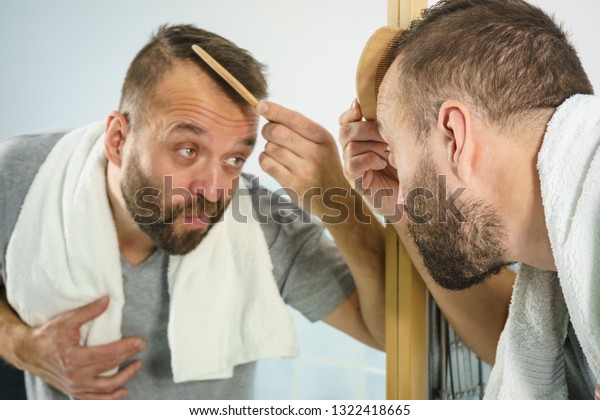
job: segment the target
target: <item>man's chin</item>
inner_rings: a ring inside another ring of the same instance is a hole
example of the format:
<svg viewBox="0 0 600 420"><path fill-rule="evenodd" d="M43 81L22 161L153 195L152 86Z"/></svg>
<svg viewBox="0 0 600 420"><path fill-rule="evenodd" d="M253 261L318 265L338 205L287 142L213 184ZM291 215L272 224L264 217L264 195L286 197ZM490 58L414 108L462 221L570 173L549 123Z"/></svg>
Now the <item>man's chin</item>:
<svg viewBox="0 0 600 420"><path fill-rule="evenodd" d="M457 273L454 275L449 275L452 271L447 272L441 275L436 275L429 270L435 282L444 289L455 291L461 291L484 282L489 278L500 273L503 268L508 264L502 263L497 265L496 265L479 274L468 277Z"/></svg>
<svg viewBox="0 0 600 420"><path fill-rule="evenodd" d="M204 227L191 227L182 223L175 223L171 232L168 238L162 238L155 241L157 247L163 250L170 255L185 255L197 248L210 229L211 225Z"/></svg>
<svg viewBox="0 0 600 420"><path fill-rule="evenodd" d="M172 255L184 255L188 254L197 248L200 244L205 235L205 231L200 231L196 230L195 232L202 233L201 235L192 237L189 235L183 238L177 238L176 240L172 240L167 243L159 244L158 247L164 250L167 254Z"/></svg>

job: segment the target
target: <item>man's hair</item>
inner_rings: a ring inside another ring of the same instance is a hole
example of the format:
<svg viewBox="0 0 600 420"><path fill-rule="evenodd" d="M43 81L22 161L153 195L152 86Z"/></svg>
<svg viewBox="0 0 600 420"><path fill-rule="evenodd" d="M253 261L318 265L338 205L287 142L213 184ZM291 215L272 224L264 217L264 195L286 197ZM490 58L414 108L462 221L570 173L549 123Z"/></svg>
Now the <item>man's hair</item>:
<svg viewBox="0 0 600 420"><path fill-rule="evenodd" d="M223 37L190 25L164 25L159 27L157 31L148 42L138 53L130 65L123 83L119 108L121 112L137 114L147 111L156 87L163 77L175 64L188 62L193 63L206 72L237 105L246 106L246 101L203 61L192 49L192 45L197 44L205 50L237 79L256 97L260 100L267 97L267 85L264 74L265 66L252 57L248 51L242 49ZM135 121L139 120L136 115L129 115Z"/></svg>
<svg viewBox="0 0 600 420"><path fill-rule="evenodd" d="M477 116L508 129L536 115L536 111L546 108L555 108L573 94L593 94L592 87L575 50L568 40L564 31L544 11L521 0L443 0L422 13L421 19L415 21L398 41L397 52L399 56L399 91L403 115L412 126L418 138L425 139L437 121L439 110L445 100L454 99L462 101L474 108Z"/></svg>

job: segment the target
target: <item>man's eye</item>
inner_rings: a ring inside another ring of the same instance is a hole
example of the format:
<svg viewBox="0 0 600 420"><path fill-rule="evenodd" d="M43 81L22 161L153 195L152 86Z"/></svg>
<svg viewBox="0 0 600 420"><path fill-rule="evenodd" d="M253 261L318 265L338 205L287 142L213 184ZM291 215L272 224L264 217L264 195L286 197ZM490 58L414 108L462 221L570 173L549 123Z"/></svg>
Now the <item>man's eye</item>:
<svg viewBox="0 0 600 420"><path fill-rule="evenodd" d="M192 148L182 148L177 150L177 152L181 155L188 158L192 158L195 157L197 152L196 149Z"/></svg>
<svg viewBox="0 0 600 420"><path fill-rule="evenodd" d="M242 167L245 161L243 158L239 157L230 157L232 158L228 158L226 162L227 162L228 165L236 167Z"/></svg>

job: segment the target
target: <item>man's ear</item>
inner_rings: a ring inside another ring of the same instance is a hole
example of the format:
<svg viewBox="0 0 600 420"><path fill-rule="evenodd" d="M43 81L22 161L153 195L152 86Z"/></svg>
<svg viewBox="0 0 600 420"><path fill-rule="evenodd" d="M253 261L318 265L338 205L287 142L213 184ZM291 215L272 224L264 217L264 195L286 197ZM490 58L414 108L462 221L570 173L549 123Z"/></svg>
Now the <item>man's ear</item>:
<svg viewBox="0 0 600 420"><path fill-rule="evenodd" d="M469 177L472 171L472 166L474 162L474 150L471 114L465 104L461 102L453 100L447 100L441 105L438 116L438 129L444 134L444 144L446 157L448 165L458 178L464 181Z"/></svg>
<svg viewBox="0 0 600 420"><path fill-rule="evenodd" d="M125 115L118 111L113 111L107 118L104 146L105 154L108 160L115 165L120 168L122 163L122 151L126 137L129 132L129 128L128 121Z"/></svg>

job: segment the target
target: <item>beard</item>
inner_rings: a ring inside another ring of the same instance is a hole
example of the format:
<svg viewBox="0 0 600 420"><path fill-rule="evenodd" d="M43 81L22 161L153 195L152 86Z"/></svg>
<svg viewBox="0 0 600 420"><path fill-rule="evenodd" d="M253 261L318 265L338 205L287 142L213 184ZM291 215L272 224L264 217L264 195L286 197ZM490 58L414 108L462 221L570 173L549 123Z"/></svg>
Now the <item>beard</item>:
<svg viewBox="0 0 600 420"><path fill-rule="evenodd" d="M408 231L415 242L429 272L436 283L444 288L452 290L462 290L482 282L489 277L500 272L502 268L509 264L503 257L506 254L501 242L506 238L505 230L497 213L483 201L474 201L458 197L454 202L462 217L457 218L452 214L439 214L444 211L435 199L424 199L409 193L406 204L410 219ZM426 150L422 154L414 179L413 186L427 189L435 194L435 191L446 191L445 178L438 180L431 160Z"/></svg>
<svg viewBox="0 0 600 420"><path fill-rule="evenodd" d="M142 170L138 157L134 154L121 182L122 194L128 211L130 215L140 228L157 246L171 255L184 255L196 248L209 231L221 218L227 206L224 199L220 199L216 202L207 201L203 195L186 194L184 203L171 203L172 197L166 197L164 184L161 188L160 182L155 181ZM182 215L185 224L185 218L195 216L207 223L207 227L202 229L183 229L183 232L178 232L174 222Z"/></svg>

